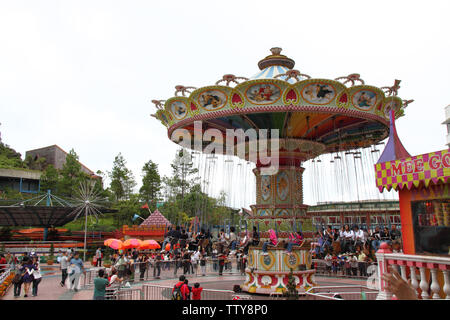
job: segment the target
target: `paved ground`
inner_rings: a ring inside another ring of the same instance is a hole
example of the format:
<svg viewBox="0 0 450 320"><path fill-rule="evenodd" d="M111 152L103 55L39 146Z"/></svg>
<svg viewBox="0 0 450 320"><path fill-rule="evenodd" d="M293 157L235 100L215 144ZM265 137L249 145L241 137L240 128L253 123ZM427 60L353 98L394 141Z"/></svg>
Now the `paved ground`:
<svg viewBox="0 0 450 320"><path fill-rule="evenodd" d="M26 298L23 297L24 293L22 288L21 297L15 298L13 294L13 287L10 287L7 293L2 300L91 300L93 296L93 289L82 289L77 292L70 291L65 287L61 287L59 283L61 278L58 266L55 266L52 272L47 272L44 276L39 286L38 296L34 297L30 296ZM192 285L197 282L201 283L202 287L209 289L228 290L232 290L234 284L242 284L245 277L238 275L225 275L221 276L215 275L200 276L196 277L192 275L186 275ZM355 279L323 277L316 276L316 280L320 286L354 285L364 285L367 281ZM149 283L165 286L173 286L178 277L173 277L173 273L167 275L165 279L145 281L138 284Z"/></svg>

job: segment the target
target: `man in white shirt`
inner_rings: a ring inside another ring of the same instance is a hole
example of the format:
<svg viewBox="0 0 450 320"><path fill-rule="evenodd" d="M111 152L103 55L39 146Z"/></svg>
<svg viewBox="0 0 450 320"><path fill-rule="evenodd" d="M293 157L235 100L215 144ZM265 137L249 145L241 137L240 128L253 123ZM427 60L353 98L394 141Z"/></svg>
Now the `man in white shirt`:
<svg viewBox="0 0 450 320"><path fill-rule="evenodd" d="M62 272L62 276L60 284L63 288L64 287L66 279L68 275L67 270L69 263L67 255L67 252L63 252L62 255L60 262L60 267Z"/></svg>
<svg viewBox="0 0 450 320"><path fill-rule="evenodd" d="M362 248L365 242L365 236L363 230L358 227L359 226L354 226L354 233L355 247L358 245Z"/></svg>
<svg viewBox="0 0 450 320"><path fill-rule="evenodd" d="M344 241L342 242L344 243L343 248L344 252L347 252L352 251L352 246L354 238L354 232L350 229L348 225L345 225L345 228L343 232Z"/></svg>

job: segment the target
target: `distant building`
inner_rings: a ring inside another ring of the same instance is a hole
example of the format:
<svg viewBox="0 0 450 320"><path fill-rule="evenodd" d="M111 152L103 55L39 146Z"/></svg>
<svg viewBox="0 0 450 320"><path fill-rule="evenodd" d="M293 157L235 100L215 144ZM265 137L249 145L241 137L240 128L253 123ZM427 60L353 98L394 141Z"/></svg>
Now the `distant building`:
<svg viewBox="0 0 450 320"><path fill-rule="evenodd" d="M16 168L12 169L6 168L0 168L0 191L4 190L8 188L16 191L28 193L36 193L40 191L40 178L43 172L36 170L32 170ZM66 158L68 153L58 146L53 144L52 146L26 151L25 157L30 156L33 160L37 160L40 158L45 158L44 168L45 166L52 164L56 169L61 170L66 161ZM80 163L82 171L94 179L101 179L101 177L97 175L91 170L81 163Z"/></svg>
<svg viewBox="0 0 450 320"><path fill-rule="evenodd" d="M395 225L400 228L401 226L399 201L393 200L365 200L353 202L336 202L320 203L316 205L308 207L307 213L307 217L312 218L312 222L316 229L325 228L328 224L333 228L340 228L347 223L351 227L356 224L360 227L364 227L368 230L372 230L377 226L381 228L388 226Z"/></svg>
<svg viewBox="0 0 450 320"><path fill-rule="evenodd" d="M58 146L57 145L53 145L47 147L26 151L25 158L29 156L34 160L44 157L46 159L45 164L47 165L52 164L56 169L61 170L66 161L66 156L67 158L68 153ZM81 163L80 163L82 171L92 177L98 177L94 172Z"/></svg>
<svg viewBox="0 0 450 320"><path fill-rule="evenodd" d="M445 124L447 127L447 146L450 147L450 105L449 105L445 108L446 120L441 124Z"/></svg>

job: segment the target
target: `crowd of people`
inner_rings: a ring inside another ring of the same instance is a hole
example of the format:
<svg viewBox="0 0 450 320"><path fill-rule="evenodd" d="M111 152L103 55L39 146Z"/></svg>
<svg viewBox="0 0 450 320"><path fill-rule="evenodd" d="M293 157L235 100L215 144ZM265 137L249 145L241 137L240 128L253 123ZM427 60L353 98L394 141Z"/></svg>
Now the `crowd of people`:
<svg viewBox="0 0 450 320"><path fill-rule="evenodd" d="M269 239L261 243L259 231L254 226L252 231L240 235L236 234L234 227L230 227L228 233L221 229L215 238L210 232L202 229L196 233L189 232L180 226L167 229L161 249L152 251L131 249L118 251L110 257L111 267L102 269L103 255L102 249L98 248L94 255L94 265L100 268L94 282L94 299L102 299L116 287L125 285L130 286L138 277L142 282L151 275L158 280L162 271L172 272L175 277L180 273L180 282L186 283L180 289L183 300L188 286L187 275L206 275L207 260L211 263L213 270L222 276L224 271L231 271L233 267L231 261L235 259L237 271L244 274L247 263L247 257L250 246L262 246L263 255L267 255L269 247L283 247L288 255L292 254L293 246L302 244L305 240L302 232L291 232L287 240L279 241L276 233L273 229L269 229ZM390 230L386 227L381 230L378 226L371 233L356 226L345 225L341 230L328 227L317 232L311 245L310 252L313 258L325 260L327 272L334 273L341 269L347 276L367 276L367 265L376 261L375 253L383 242L387 242L392 248L393 252L401 252L401 234L394 224ZM0 255L0 273L4 264L15 267L14 296L19 298L23 286L24 297L29 297L31 287L31 295L36 297L42 276L38 256L33 252L24 255L19 259L9 253ZM60 285L76 292L80 286L80 275L86 272L82 258L72 249L59 253L57 260L60 265L61 273ZM198 296L195 283L191 291L193 298Z"/></svg>
<svg viewBox="0 0 450 320"><path fill-rule="evenodd" d="M394 253L402 253L401 232L397 229L396 225L392 225L391 228L385 227L381 230L377 225L370 234L365 228L360 228L356 225L351 228L347 224L340 229L333 229L328 225L326 229L316 232L314 240L311 245L311 253L314 259L324 259L327 272L336 274L339 270L348 276L360 276L367 277L367 266L376 261L376 252L379 248L382 242L386 242L391 248Z"/></svg>

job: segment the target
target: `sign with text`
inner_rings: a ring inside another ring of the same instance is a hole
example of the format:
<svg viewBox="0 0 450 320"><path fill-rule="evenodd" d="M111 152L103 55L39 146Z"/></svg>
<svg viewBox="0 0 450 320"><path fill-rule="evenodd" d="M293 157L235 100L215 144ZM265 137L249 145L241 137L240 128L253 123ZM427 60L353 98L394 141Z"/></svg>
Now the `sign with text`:
<svg viewBox="0 0 450 320"><path fill-rule="evenodd" d="M376 184L381 193L385 187L389 191L392 187L396 190L401 189L406 186L409 190L413 186L418 187L422 181L427 188L430 182L437 184L439 180L445 184L450 176L450 149L420 155L399 160L389 161L375 164L376 178Z"/></svg>

